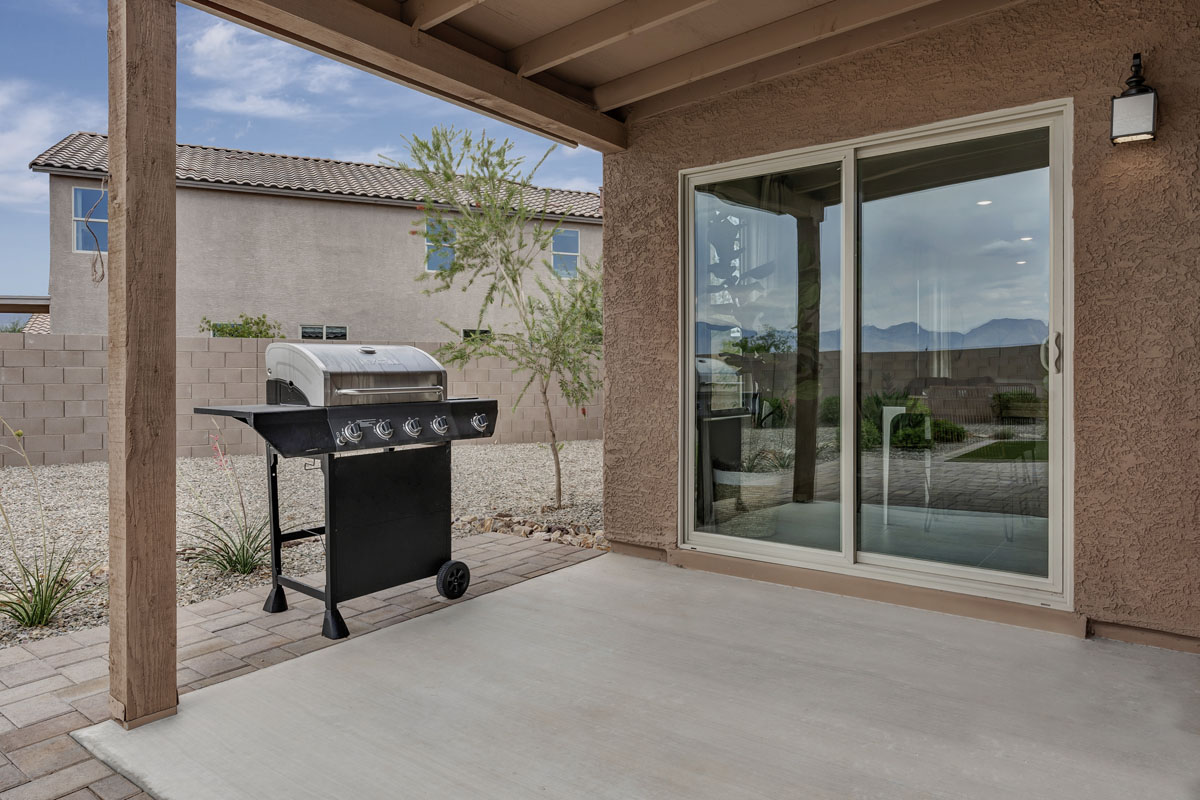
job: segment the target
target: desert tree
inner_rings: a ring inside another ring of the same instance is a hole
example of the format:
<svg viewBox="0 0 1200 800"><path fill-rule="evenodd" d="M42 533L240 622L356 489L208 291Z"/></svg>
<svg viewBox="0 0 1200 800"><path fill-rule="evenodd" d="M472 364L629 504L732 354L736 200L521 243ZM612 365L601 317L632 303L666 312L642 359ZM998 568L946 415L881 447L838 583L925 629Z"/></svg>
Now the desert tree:
<svg viewBox="0 0 1200 800"><path fill-rule="evenodd" d="M478 283L483 289L476 327L482 333L460 339L458 330L442 321L454 338L437 352L448 365L465 366L481 357L497 356L513 363L515 373L525 379L517 403L531 388L538 394L546 418L555 473L554 507L562 507L561 448L550 403L550 392L555 383L570 406L582 407L599 387L599 361L601 353L600 266L582 260L573 276L560 275L545 257L561 224L549 211L550 191L534 187L534 176L553 148L528 167L511 141L438 126L427 139L413 136L408 142L411 163L393 165L410 171L421 183L423 230L427 240L427 270L419 278L434 283L426 292L465 291Z"/></svg>

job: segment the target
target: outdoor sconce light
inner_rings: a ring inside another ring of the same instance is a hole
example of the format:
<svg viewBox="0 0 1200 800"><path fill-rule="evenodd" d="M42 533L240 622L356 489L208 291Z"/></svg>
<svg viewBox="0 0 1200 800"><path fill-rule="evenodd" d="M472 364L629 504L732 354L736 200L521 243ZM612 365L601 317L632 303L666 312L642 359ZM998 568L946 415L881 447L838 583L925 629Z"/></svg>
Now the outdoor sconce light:
<svg viewBox="0 0 1200 800"><path fill-rule="evenodd" d="M1157 94L1153 88L1145 84L1141 54L1137 53L1133 57L1131 75L1125 82L1128 88L1120 95L1112 98L1112 117L1111 140L1114 145L1118 144L1155 139L1156 129Z"/></svg>

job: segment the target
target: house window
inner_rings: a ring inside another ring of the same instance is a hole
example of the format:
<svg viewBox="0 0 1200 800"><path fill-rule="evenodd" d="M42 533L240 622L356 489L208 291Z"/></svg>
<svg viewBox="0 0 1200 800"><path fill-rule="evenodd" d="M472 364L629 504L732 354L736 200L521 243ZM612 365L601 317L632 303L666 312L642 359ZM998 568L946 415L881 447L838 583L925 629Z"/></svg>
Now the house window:
<svg viewBox="0 0 1200 800"><path fill-rule="evenodd" d="M344 341L348 339L348 330L346 326L326 325L300 325L300 339L317 340Z"/></svg>
<svg viewBox="0 0 1200 800"><path fill-rule="evenodd" d="M73 187L73 250L77 252L108 252L108 192L98 189Z"/></svg>
<svg viewBox="0 0 1200 800"><path fill-rule="evenodd" d="M560 230L553 235L552 252L552 262L554 270L560 277L573 277L578 274L579 246L579 230Z"/></svg>
<svg viewBox="0 0 1200 800"><path fill-rule="evenodd" d="M454 255L453 243L455 236L453 229L446 223L428 223L426 233L426 271L444 271L450 269L453 263Z"/></svg>

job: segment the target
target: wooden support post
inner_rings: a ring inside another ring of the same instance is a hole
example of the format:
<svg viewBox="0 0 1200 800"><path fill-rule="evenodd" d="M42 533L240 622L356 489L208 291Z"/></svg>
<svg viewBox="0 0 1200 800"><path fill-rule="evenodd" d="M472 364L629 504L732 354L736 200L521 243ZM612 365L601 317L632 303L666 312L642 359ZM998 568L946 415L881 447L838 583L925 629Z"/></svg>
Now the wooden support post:
<svg viewBox="0 0 1200 800"><path fill-rule="evenodd" d="M109 0L109 334L108 371L109 523L110 707L114 719L131 728L176 712L175 424L176 282L175 152L176 23L174 0Z"/></svg>

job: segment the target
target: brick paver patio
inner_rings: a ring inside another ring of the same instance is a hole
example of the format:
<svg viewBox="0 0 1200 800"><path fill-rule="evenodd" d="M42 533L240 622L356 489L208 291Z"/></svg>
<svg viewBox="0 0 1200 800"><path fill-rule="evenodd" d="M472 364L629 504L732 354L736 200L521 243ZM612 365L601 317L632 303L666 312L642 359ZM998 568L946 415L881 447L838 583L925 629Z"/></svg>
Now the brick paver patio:
<svg viewBox="0 0 1200 800"><path fill-rule="evenodd" d="M97 760L72 739L69 732L108 719L107 627L100 627L0 649L0 800L102 800L149 799L138 787ZM296 592L288 592L289 611L272 615L261 611L266 590L237 592L178 610L178 682L180 694L285 661L336 643L320 636L323 605ZM456 541L455 557L467 562L472 572L472 586L461 602L597 556L598 551L500 534L483 533ZM431 579L427 579L339 604L353 637L453 605L438 595ZM320 574L308 579L320 583Z"/></svg>

